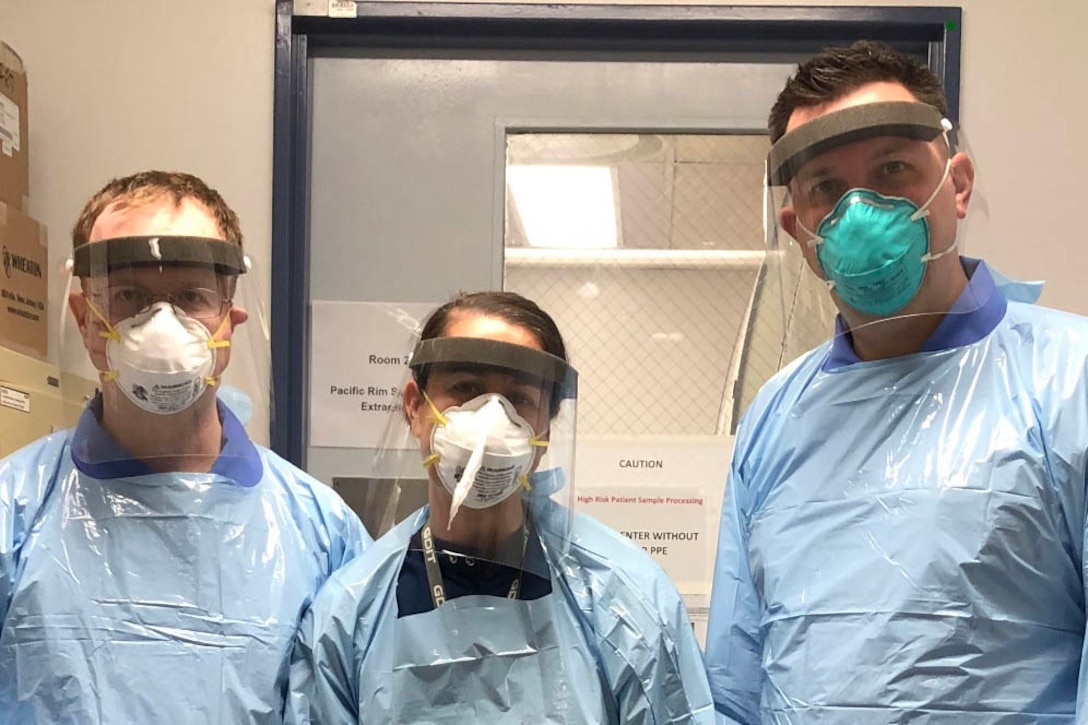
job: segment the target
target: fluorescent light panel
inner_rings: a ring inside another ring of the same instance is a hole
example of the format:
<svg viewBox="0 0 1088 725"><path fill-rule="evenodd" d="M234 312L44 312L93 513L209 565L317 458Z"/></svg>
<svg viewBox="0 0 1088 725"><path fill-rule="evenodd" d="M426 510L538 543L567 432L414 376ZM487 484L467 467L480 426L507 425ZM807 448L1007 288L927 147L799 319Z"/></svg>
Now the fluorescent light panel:
<svg viewBox="0 0 1088 725"><path fill-rule="evenodd" d="M582 249L617 248L618 239L611 167L554 165L511 165L506 168L507 180L530 246L541 248L577 248Z"/></svg>

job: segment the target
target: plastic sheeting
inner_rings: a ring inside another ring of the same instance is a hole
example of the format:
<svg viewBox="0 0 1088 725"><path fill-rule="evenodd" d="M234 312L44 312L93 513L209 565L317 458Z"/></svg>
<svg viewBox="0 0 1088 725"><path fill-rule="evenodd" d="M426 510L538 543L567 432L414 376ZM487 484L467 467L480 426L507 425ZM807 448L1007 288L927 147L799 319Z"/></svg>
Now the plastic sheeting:
<svg viewBox="0 0 1088 725"><path fill-rule="evenodd" d="M765 386L741 425L724 506L707 645L708 670L717 710L725 723L1068 723L1085 712L1086 682L1080 668L1085 639L1083 558L1088 412L1088 319L1004 300L981 264L971 282L988 288L985 307L950 323L975 339L897 358L835 366L832 342L796 361Z"/></svg>
<svg viewBox="0 0 1088 725"><path fill-rule="evenodd" d="M568 552L559 558L551 554L549 515L541 515L533 522L552 570L552 594L530 602L510 602L498 597L468 596L450 600L427 614L398 617L396 583L412 535L424 524L426 507L382 538L367 554L333 577L304 620L292 664L287 721L298 723L389 722L710 723L714 721L702 658L680 597L659 567L635 546L588 517L575 515ZM569 521L563 508L553 503L551 515L561 522Z"/></svg>
<svg viewBox="0 0 1088 725"><path fill-rule="evenodd" d="M0 723L279 723L290 650L298 621L324 579L371 543L358 518L331 491L270 452L251 444L223 407L224 426L237 457L218 472L91 477L73 464L71 431L47 437L0 462Z"/></svg>

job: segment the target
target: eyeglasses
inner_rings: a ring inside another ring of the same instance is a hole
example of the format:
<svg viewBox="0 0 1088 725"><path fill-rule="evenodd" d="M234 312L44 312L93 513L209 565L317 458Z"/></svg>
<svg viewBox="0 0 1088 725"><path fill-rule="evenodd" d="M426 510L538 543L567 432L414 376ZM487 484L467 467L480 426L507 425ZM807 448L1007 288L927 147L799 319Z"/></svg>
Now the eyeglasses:
<svg viewBox="0 0 1088 725"><path fill-rule="evenodd" d="M133 286L110 286L104 291L91 292L85 293L96 300L100 306L106 307L103 313L114 319L123 319L137 315L147 310L158 301L167 301L175 310L202 321L213 321L219 318L232 301L217 291L208 288L194 287L186 288L165 294L158 294L142 288Z"/></svg>

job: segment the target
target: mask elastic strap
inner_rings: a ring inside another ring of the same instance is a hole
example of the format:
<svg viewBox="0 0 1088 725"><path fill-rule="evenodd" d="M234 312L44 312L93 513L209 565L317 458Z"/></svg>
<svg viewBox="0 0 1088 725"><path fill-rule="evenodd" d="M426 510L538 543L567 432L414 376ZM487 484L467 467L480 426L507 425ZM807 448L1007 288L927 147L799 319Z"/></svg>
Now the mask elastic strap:
<svg viewBox="0 0 1088 725"><path fill-rule="evenodd" d="M529 445L533 447L546 449L549 445L549 441L540 439L536 436L535 431L529 440ZM526 492L532 492L532 485L528 477L525 473L519 473L517 478Z"/></svg>
<svg viewBox="0 0 1088 725"><path fill-rule="evenodd" d="M231 344L230 340L217 340L216 338L223 330L229 318L229 313L228 313L213 333L207 344L209 348L216 349L229 347Z"/></svg>
<svg viewBox="0 0 1088 725"><path fill-rule="evenodd" d="M448 420L438 408L422 388L420 388L422 395L429 406L438 424L444 426L448 425Z"/></svg>
<svg viewBox="0 0 1088 725"><path fill-rule="evenodd" d="M805 232L810 235L811 238L805 242L810 248L817 246L823 242L824 238L819 236L810 230L797 218L797 225ZM827 287L829 291L835 289L835 282L826 278L822 280ZM817 263L822 269L822 265L817 257ZM822 273L827 277L826 276L826 272Z"/></svg>
<svg viewBox="0 0 1088 725"><path fill-rule="evenodd" d="M438 424L444 426L448 424L448 420L441 412L422 388L420 388L422 395L429 406ZM422 465L426 468L431 468L439 461L441 457L439 453L433 453L422 460Z"/></svg>
<svg viewBox="0 0 1088 725"><path fill-rule="evenodd" d="M919 209L910 216L911 221L916 221L929 215L929 207L940 191L945 181L950 176L951 160L952 156L951 145L948 135L947 129L943 134L948 152L948 158L944 171L940 180L931 194ZM944 123L950 127L950 123L944 118Z"/></svg>
<svg viewBox="0 0 1088 725"><path fill-rule="evenodd" d="M120 335L117 331L84 293L84 299L88 307L99 319L106 327L106 331L99 331L99 336L105 339L120 342ZM118 379L119 371L115 369L103 371L97 371L99 377L102 382L107 382Z"/></svg>
<svg viewBox="0 0 1088 725"><path fill-rule="evenodd" d="M99 336L118 343L121 339L119 332L110 324L108 320L91 301L89 297L84 294L84 299L88 307L99 319L106 327L108 331L99 331Z"/></svg>
<svg viewBox="0 0 1088 725"><path fill-rule="evenodd" d="M948 131L952 126L945 118L942 122L946 126L946 130L943 135L949 155L945 170L941 180L933 193L916 215L912 215L912 221L918 214L917 219L928 215L928 207L933 201L950 174L952 152L950 140L948 136ZM958 244L958 238L954 238L949 247L942 251L937 253L928 253L922 256L922 261L926 262L935 260L952 253L957 250Z"/></svg>
<svg viewBox="0 0 1088 725"><path fill-rule="evenodd" d="M949 247L942 251L934 254L928 253L922 256L921 259L924 262L932 261L945 256L955 251L958 246L958 240L954 238L952 243Z"/></svg>
<svg viewBox="0 0 1088 725"><path fill-rule="evenodd" d="M811 237L805 243L811 248L823 243L824 238L811 231L801 222L799 217L796 217L796 222L799 228Z"/></svg>
<svg viewBox="0 0 1088 725"><path fill-rule="evenodd" d="M217 340L216 338L224 329L229 318L229 314L227 314L216 329L212 334L207 343L208 348L213 350L230 347L231 343L230 340ZM206 385L213 387L217 386L221 380L220 376L205 376L203 379Z"/></svg>

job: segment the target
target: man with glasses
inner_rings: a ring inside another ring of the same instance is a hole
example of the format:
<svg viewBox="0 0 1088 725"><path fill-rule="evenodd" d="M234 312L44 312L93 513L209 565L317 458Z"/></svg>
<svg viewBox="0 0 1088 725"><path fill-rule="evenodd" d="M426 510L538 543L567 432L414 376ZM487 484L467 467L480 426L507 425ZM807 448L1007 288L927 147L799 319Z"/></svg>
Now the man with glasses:
<svg viewBox="0 0 1088 725"><path fill-rule="evenodd" d="M278 722L282 709L287 657L298 620L323 581L371 542L359 520L332 491L251 440L239 418L216 396L248 312L235 301L240 279L250 271L237 218L218 193L190 174L150 171L111 181L86 205L73 231L72 273L80 282L67 301L82 343L102 383L74 429L51 435L0 461L0 722L219 723Z"/></svg>

